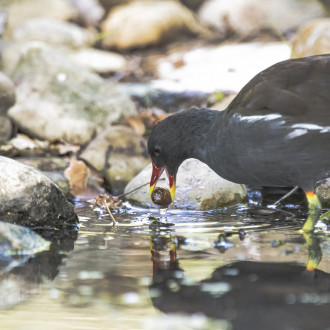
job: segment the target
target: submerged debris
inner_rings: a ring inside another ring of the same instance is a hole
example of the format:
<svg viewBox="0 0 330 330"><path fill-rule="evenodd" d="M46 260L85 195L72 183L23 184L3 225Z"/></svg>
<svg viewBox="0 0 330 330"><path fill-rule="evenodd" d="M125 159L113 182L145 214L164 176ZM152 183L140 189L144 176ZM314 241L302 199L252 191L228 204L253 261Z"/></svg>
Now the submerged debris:
<svg viewBox="0 0 330 330"><path fill-rule="evenodd" d="M96 200L92 200L90 204L92 205L90 206L97 206L101 208L105 208L114 223L116 223L116 221L111 211L111 209L116 211L120 210L123 206L122 200L119 197L105 194L101 194L94 199Z"/></svg>

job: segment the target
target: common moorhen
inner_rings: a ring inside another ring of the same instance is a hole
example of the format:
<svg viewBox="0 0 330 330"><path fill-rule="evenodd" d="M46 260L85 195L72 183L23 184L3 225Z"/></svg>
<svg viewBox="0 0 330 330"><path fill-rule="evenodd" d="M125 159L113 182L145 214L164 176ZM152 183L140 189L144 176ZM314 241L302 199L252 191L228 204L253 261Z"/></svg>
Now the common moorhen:
<svg viewBox="0 0 330 330"><path fill-rule="evenodd" d="M233 182L251 185L270 186L299 186L305 191L308 203L309 215L303 227L304 232L312 231L316 222L319 218L322 206L315 192L315 188L318 182L330 177L330 94L330 54L296 59L291 59L276 64L257 74L238 94L225 111L205 109L192 109L175 114L158 123L154 128L148 142L148 150L154 167L150 183L150 193L165 168L168 175L172 200L174 199L176 174L181 163L188 158L195 158L201 160L222 177Z"/></svg>

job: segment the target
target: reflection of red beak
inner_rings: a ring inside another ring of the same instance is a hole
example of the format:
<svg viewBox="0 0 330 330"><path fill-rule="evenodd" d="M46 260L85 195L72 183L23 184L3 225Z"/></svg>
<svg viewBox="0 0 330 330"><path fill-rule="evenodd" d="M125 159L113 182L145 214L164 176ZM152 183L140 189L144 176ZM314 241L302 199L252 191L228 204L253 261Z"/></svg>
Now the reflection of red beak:
<svg viewBox="0 0 330 330"><path fill-rule="evenodd" d="M151 195L157 182L165 169L167 176L169 180L170 189L170 193L172 201L173 202L175 194L175 176L170 175L168 172L166 167L161 168L157 168L152 161L153 170L150 182L150 195Z"/></svg>

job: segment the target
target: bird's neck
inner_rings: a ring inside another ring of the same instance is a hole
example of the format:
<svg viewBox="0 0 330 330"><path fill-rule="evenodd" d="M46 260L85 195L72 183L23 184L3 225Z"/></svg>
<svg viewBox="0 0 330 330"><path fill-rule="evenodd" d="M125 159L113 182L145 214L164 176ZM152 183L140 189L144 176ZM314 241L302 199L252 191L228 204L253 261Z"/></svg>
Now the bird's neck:
<svg viewBox="0 0 330 330"><path fill-rule="evenodd" d="M185 135L189 137L190 141L186 141L185 145L190 149L186 153L190 156L186 158L195 158L207 164L212 168L212 153L215 152L216 142L214 139L216 133L213 133L221 123L222 119L222 112L216 110L204 109L199 109L201 115L196 118L194 118L190 124L191 134Z"/></svg>

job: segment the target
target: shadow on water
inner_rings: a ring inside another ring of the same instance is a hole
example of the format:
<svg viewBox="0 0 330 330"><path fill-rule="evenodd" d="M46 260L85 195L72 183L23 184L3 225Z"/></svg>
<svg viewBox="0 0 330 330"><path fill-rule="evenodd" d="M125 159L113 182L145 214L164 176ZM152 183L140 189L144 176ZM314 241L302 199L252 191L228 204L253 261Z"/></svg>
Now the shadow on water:
<svg viewBox="0 0 330 330"><path fill-rule="evenodd" d="M281 209L268 208L282 193L276 193L252 189L249 204L211 212L169 210L165 216L160 217L158 211L133 208L128 205L127 209L115 215L118 224L113 225L108 215L100 210L92 210L88 204L77 203L76 209L81 221L79 232L70 230L39 230L39 234L52 242L50 250L40 253L18 265L2 276L0 283L0 300L1 304L0 325L7 329L42 329L47 322L47 329L72 328L99 329L272 329L330 329L330 238L328 229L317 230L315 235L305 236L299 232L307 212L301 195L292 196ZM32 309L38 310L38 328L32 318L24 319L23 314ZM8 282L14 283L9 293Z"/></svg>

